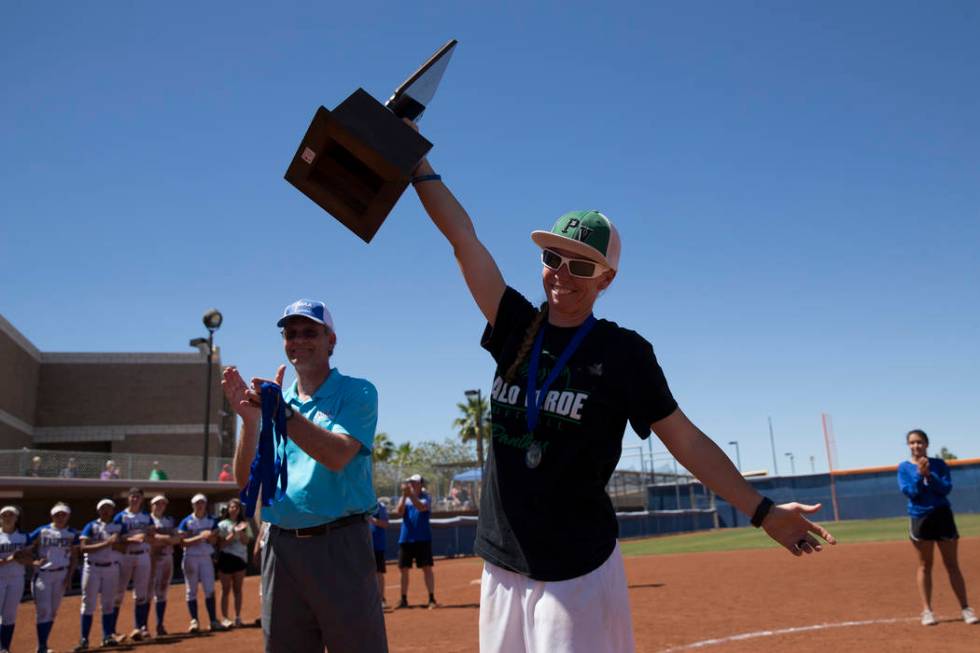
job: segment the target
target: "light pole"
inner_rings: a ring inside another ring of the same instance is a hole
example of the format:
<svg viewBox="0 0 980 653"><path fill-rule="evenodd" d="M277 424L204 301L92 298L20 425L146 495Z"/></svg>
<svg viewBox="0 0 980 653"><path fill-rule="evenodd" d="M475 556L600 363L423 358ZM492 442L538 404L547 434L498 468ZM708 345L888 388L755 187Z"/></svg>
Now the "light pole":
<svg viewBox="0 0 980 653"><path fill-rule="evenodd" d="M774 435L771 416L768 419L769 430L770 440L773 462L773 466L774 476L779 476L776 449L774 442Z"/></svg>
<svg viewBox="0 0 980 653"><path fill-rule="evenodd" d="M736 453L737 468L741 474L742 469L740 459L740 454L739 445L738 441L729 441L728 445L734 445Z"/></svg>
<svg viewBox="0 0 980 653"><path fill-rule="evenodd" d="M202 321L208 332L208 338L195 338L189 341L189 345L203 349L205 344L207 347L206 400L204 430L204 447L202 469L202 480L206 481L208 477L210 414L212 375L213 345L213 334L222 324L222 314L214 307L205 312Z"/></svg>
<svg viewBox="0 0 980 653"><path fill-rule="evenodd" d="M479 388L474 390L468 390L464 392L470 403L472 408L475 399L476 407L476 435L478 464L480 471L480 479L479 486L482 496L484 465L484 452L482 439L483 423L482 396L482 392Z"/></svg>
<svg viewBox="0 0 980 653"><path fill-rule="evenodd" d="M789 458L791 467L791 475L795 475L795 471L794 454L790 452L785 453L785 455Z"/></svg>

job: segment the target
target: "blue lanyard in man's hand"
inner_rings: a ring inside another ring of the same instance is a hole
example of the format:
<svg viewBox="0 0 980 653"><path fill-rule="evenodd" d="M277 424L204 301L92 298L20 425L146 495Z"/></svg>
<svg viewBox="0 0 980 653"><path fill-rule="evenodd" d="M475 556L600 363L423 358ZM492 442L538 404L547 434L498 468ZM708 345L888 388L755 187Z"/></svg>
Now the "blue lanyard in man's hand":
<svg viewBox="0 0 980 653"><path fill-rule="evenodd" d="M288 438L286 427L285 405L280 386L270 382L264 382L261 387L261 427L257 449L250 468L248 484L240 491L240 499L246 507L246 515L249 519L254 516L260 492L263 507L268 507L285 496L288 484L287 465L285 458L285 446ZM280 445L282 452L280 456Z"/></svg>

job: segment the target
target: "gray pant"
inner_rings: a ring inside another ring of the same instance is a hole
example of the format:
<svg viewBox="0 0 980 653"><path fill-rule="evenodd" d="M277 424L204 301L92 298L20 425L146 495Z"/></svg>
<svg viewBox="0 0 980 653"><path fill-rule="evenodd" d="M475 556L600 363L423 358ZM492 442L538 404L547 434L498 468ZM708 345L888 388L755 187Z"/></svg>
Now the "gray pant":
<svg viewBox="0 0 980 653"><path fill-rule="evenodd" d="M372 543L368 526L364 521L311 537L299 538L271 529L262 560L262 621L266 653L323 653L325 647L329 653L388 653L385 624L376 577Z"/></svg>

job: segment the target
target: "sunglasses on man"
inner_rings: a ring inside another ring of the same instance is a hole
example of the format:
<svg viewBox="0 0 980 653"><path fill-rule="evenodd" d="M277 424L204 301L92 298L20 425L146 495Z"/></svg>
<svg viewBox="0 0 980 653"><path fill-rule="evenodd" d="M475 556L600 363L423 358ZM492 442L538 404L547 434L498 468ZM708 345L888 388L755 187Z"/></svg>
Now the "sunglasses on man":
<svg viewBox="0 0 980 653"><path fill-rule="evenodd" d="M315 339L324 333L325 331L323 327L317 328L310 327L301 329L290 328L284 329L281 332L282 338L288 341L299 339L310 340Z"/></svg>
<svg viewBox="0 0 980 653"><path fill-rule="evenodd" d="M583 259L566 257L550 249L543 249L541 256L542 263L550 269L557 271L566 263L569 274L574 277L591 279L599 276L609 268L599 263L587 259Z"/></svg>

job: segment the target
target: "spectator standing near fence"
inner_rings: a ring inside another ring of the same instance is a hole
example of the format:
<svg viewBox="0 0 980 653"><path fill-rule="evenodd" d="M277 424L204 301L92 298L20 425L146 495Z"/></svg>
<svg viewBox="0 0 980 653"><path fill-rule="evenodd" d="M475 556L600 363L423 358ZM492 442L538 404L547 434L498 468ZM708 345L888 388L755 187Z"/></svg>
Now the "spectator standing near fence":
<svg viewBox="0 0 980 653"><path fill-rule="evenodd" d="M432 537L430 520L431 512L431 497L424 489L424 479L420 474L414 474L402 484L402 494L394 512L402 518L399 542L399 561L401 597L398 608L408 608L407 598L410 571L413 561L422 571L428 594L427 608L432 609L437 607L434 591L434 580L432 548Z"/></svg>
<svg viewBox="0 0 980 653"><path fill-rule="evenodd" d="M242 627L241 612L243 600L242 590L248 559L248 545L252 536L252 531L243 509L241 501L236 497L229 501L227 508L227 517L221 520L217 526L219 549L217 565L219 579L222 589L221 602L222 624L226 626ZM229 617L229 596L233 594L235 615L234 622Z"/></svg>
<svg viewBox="0 0 980 653"><path fill-rule="evenodd" d="M227 464L223 464L218 476L218 481L225 482L230 482L234 480L234 477L230 469L230 465L226 463Z"/></svg>
<svg viewBox="0 0 980 653"><path fill-rule="evenodd" d="M159 461L154 460L152 464L152 468L149 476L149 480L154 481L164 481L168 480L167 472L160 468L160 464Z"/></svg>
<svg viewBox="0 0 980 653"><path fill-rule="evenodd" d="M958 561L958 533L948 496L953 487L948 465L940 458L928 458L927 453L929 438L923 430L916 429L908 432L906 439L910 452L910 460L902 461L898 467L898 483L901 490L908 499L907 507L910 518L909 535L918 557L916 579L923 610L921 616L921 625L930 626L938 623L932 610L932 569L934 554L934 544L938 547L953 590L960 605L962 618L968 624L975 624L980 621L968 602L966 586Z"/></svg>
<svg viewBox="0 0 980 653"><path fill-rule="evenodd" d="M371 454L377 422L377 390L369 381L343 375L329 363L338 340L331 315L321 301L299 300L287 306L279 322L285 356L296 371L297 381L285 388L281 400L285 403L288 435L284 457L287 462L288 487L283 497L262 510L262 518L270 522L268 543L262 551L262 620L266 651L353 653L387 652L385 621L378 593L366 515L375 509ZM234 457L234 475L239 486L245 488L256 450L261 420L261 379L253 379L249 388L233 366L224 370L222 383L226 398L242 419L243 426ZM275 380L281 386L286 366L278 367Z"/></svg>
<svg viewBox="0 0 980 653"><path fill-rule="evenodd" d="M180 544L180 538L177 534L174 519L165 514L168 506L168 499L163 495L156 495L151 501L151 518L154 526L153 537L151 544L151 584L152 596L155 601L155 609L157 621L156 633L159 637L168 634L164 624L168 591L173 578L174 546Z"/></svg>
<svg viewBox="0 0 980 653"><path fill-rule="evenodd" d="M14 632L17 610L24 592L25 574L25 565L30 565L33 559L27 543L27 536L19 530L20 509L15 506L9 505L0 509L0 653L9 651Z"/></svg>
<svg viewBox="0 0 980 653"><path fill-rule="evenodd" d="M67 462L65 467L60 470L59 477L69 479L78 477L78 471L76 459L74 457L70 457Z"/></svg>
<svg viewBox="0 0 980 653"><path fill-rule="evenodd" d="M100 480L114 480L120 478L118 470L114 461L110 459L106 461L104 470L100 473Z"/></svg>
<svg viewBox="0 0 980 653"><path fill-rule="evenodd" d="M42 460L40 456L35 456L31 458L31 463L25 473L26 476L31 477L37 478L43 476L41 468L42 466Z"/></svg>
<svg viewBox="0 0 980 653"><path fill-rule="evenodd" d="M480 646L482 651L630 652L635 649L625 572L617 541L618 523L605 487L619 460L627 422L642 439L655 432L678 461L795 555L821 550L814 533L832 542L831 535L799 514L820 509L793 503L779 508L749 485L721 449L684 415L671 393L650 343L634 332L593 316L594 304L618 274L621 244L618 231L607 217L594 210L571 212L561 216L549 231L534 231L530 237L541 249L541 279L546 301L537 307L506 283L492 256L478 238L469 216L425 159L421 161L412 182L429 217L451 245L469 291L487 321L481 342L497 364L491 395L492 429L475 549L485 561L480 604Z"/></svg>
<svg viewBox="0 0 980 653"><path fill-rule="evenodd" d="M378 587L381 598L381 603L383 608L387 607L385 596L385 585L386 563L385 555L387 544L387 529L389 524L387 511L383 503L379 500L375 511L368 517L372 538Z"/></svg>
<svg viewBox="0 0 980 653"><path fill-rule="evenodd" d="M47 641L63 597L71 580L77 560L78 533L67 526L71 511L67 504L59 502L54 505L50 512L53 522L37 528L28 535L28 543L33 547L35 575L31 583L31 589L35 604L35 608L38 648L38 653L47 653Z"/></svg>

